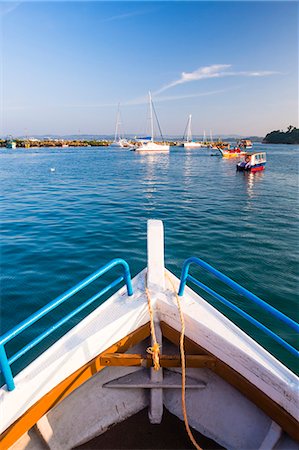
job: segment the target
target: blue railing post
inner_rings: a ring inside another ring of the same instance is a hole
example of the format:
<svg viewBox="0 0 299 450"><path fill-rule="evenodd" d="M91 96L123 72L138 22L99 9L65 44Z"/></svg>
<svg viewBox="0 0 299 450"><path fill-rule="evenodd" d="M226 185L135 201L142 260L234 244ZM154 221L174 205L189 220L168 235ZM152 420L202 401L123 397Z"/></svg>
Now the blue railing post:
<svg viewBox="0 0 299 450"><path fill-rule="evenodd" d="M191 262L211 273L217 278L233 289L237 292L253 302L276 318L280 320L291 328L297 333L299 333L299 326L296 322L279 311L228 277L199 258L191 257L184 261L183 265L178 295L183 296L187 280L189 280L202 289L213 296L228 307L242 316L262 330L298 358L299 352L292 346L258 321L238 307L189 274L189 269Z"/></svg>
<svg viewBox="0 0 299 450"><path fill-rule="evenodd" d="M131 275L130 271L129 266L125 261L123 261L124 271L124 277L127 289L128 296L132 296L133 294L133 289L132 284Z"/></svg>
<svg viewBox="0 0 299 450"><path fill-rule="evenodd" d="M8 390L11 391L15 389L15 386L12 373L8 360L5 349L3 345L0 345L0 368L7 386Z"/></svg>
<svg viewBox="0 0 299 450"><path fill-rule="evenodd" d="M186 260L185 261L183 265L181 277L180 284L179 288L178 295L181 296L183 295L186 284L187 279L188 275L189 267L191 263L191 258L190 258Z"/></svg>

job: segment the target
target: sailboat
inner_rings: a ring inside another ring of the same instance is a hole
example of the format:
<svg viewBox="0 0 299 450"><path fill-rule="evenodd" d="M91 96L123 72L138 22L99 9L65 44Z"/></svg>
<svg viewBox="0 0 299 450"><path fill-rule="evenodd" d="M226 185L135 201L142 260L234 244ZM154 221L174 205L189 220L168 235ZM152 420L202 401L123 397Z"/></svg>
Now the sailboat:
<svg viewBox="0 0 299 450"><path fill-rule="evenodd" d="M186 129L187 129L187 137L186 142L183 143L184 147L188 149L202 148L202 143L193 141L192 138L191 123L192 119L192 115L190 114L188 118Z"/></svg>
<svg viewBox="0 0 299 450"><path fill-rule="evenodd" d="M218 150L218 147L215 143L213 139L212 131L210 129L210 148L213 149Z"/></svg>
<svg viewBox="0 0 299 450"><path fill-rule="evenodd" d="M170 147L169 145L163 142L160 143L154 142L154 132L153 109L153 104L152 99L151 92L149 92L149 100L150 116L151 136L146 138L137 139L137 143L134 149L135 151L140 152L168 152ZM158 122L157 115L156 117L156 118Z"/></svg>
<svg viewBox="0 0 299 450"><path fill-rule="evenodd" d="M130 146L129 142L125 139L124 138L122 133L121 135L121 121L120 108L120 104L118 104L118 107L116 120L115 133L114 140L110 145L110 147L122 148L125 147L130 147Z"/></svg>

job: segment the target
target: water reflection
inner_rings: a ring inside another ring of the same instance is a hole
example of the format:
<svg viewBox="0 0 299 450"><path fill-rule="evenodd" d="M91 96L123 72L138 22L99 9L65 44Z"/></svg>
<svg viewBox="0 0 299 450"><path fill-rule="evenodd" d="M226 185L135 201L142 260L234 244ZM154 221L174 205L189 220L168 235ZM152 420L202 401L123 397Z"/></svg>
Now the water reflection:
<svg viewBox="0 0 299 450"><path fill-rule="evenodd" d="M144 174L144 178L143 182L145 197L150 203L148 207L152 210L154 205L153 204L155 200L155 194L157 193L159 185L165 184L165 175L167 174L169 166L169 154L164 152L156 152L153 154L149 154L143 155L141 162L144 166L145 169Z"/></svg>
<svg viewBox="0 0 299 450"><path fill-rule="evenodd" d="M191 186L193 182L192 181L192 167L194 166L194 162L192 153L188 151L186 151L184 160L183 169L183 174L184 176L183 181L187 188Z"/></svg>
<svg viewBox="0 0 299 450"><path fill-rule="evenodd" d="M251 199L255 197L256 195L256 183L257 183L263 180L264 175L264 171L256 172L254 173L250 172L244 172L246 171L239 173L243 175L246 184L246 188L248 196Z"/></svg>

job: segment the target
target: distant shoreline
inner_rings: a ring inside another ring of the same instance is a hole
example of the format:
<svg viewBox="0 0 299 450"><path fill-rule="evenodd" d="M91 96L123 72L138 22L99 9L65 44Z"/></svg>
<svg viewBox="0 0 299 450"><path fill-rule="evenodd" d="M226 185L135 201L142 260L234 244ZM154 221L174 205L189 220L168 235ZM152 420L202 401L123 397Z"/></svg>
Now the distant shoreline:
<svg viewBox="0 0 299 450"><path fill-rule="evenodd" d="M17 148L50 147L57 148L76 147L109 146L112 141L106 140L95 141L95 140L90 141L84 140L60 140L56 139L52 140L25 139L12 139L13 142L15 142ZM0 140L0 147L6 147L9 140Z"/></svg>
<svg viewBox="0 0 299 450"><path fill-rule="evenodd" d="M114 139L72 139L60 138L47 139L43 138L39 139L35 138L14 138L10 137L10 139L0 139L0 148L5 148L9 142L14 142L17 149L18 148L38 148L49 147L56 148L79 147L107 147L111 145ZM163 141L172 146L180 146L182 143L182 138L175 137L173 138L166 137ZM215 139L214 143L224 143L231 142L229 143L237 142L239 138L233 137L229 137L221 139L219 138ZM254 140L249 138L252 142L261 143L263 138L254 137L256 138ZM129 137L128 141L134 142L134 138L130 139ZM203 141L199 137L194 139L196 140ZM161 139L157 139L157 141L162 141Z"/></svg>

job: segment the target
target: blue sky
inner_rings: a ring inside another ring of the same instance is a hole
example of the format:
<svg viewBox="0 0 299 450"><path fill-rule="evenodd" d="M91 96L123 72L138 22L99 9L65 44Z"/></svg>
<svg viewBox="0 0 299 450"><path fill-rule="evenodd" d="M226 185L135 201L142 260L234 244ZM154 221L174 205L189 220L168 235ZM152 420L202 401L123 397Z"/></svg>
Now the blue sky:
<svg viewBox="0 0 299 450"><path fill-rule="evenodd" d="M202 134L204 130L218 134L262 135L274 129L285 129L289 124L298 125L298 4L294 2L147 2L143 1L121 2L22 2L0 2L1 38L1 112L0 135L67 134L113 134L118 101L121 103L123 126L127 133L143 133L146 125L146 94L151 90L163 132L167 135L183 134L188 114L193 115L193 134Z"/></svg>

